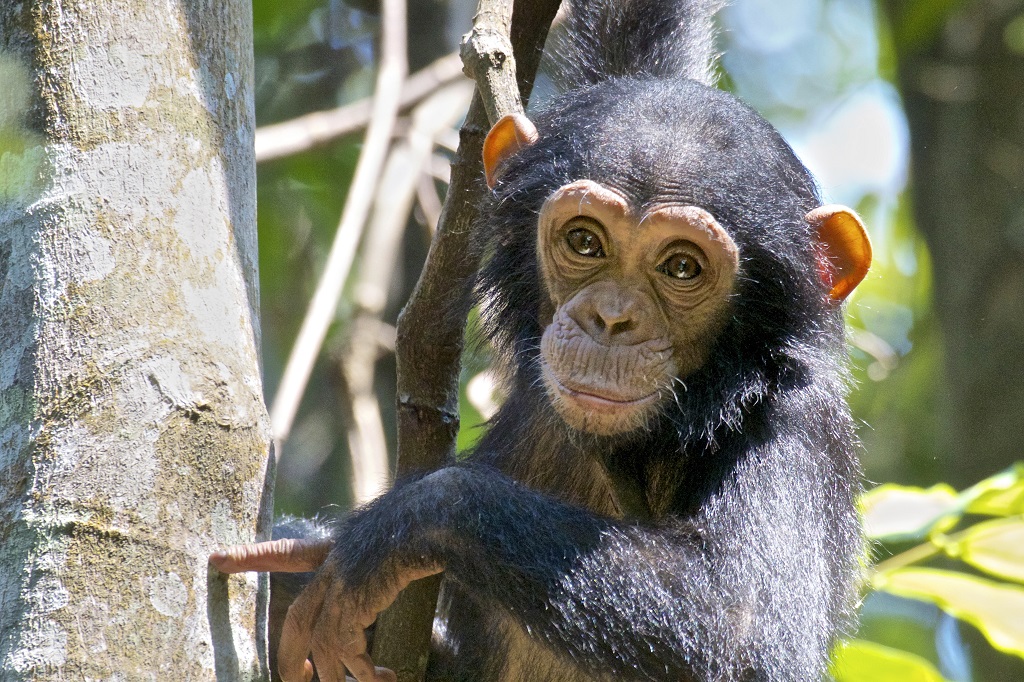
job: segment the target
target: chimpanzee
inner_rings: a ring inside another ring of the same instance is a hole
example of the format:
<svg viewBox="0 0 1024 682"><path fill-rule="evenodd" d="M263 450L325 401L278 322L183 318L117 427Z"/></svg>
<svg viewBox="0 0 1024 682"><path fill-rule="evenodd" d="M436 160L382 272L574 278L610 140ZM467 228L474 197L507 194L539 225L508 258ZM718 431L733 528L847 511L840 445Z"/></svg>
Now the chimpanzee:
<svg viewBox="0 0 1024 682"><path fill-rule="evenodd" d="M507 370L507 399L472 455L460 464L405 482L340 523L327 561L287 614L278 658L284 681L300 680L311 652L321 680L339 682L346 668L360 681L391 679L366 655L364 629L410 580L444 570L445 579L429 676L433 680L755 680L820 680L833 642L850 622L863 545L854 501L860 486L853 425L844 398L847 388L842 301L865 275L872 254L863 227L852 210L821 205L813 179L778 133L750 108L714 87L712 16L718 3L707 0L581 0L573 4L561 66L567 89L533 119L507 116L492 129L483 152L491 194L475 236L486 258L477 284L488 332ZM256 566L237 548L214 559L231 570Z"/></svg>

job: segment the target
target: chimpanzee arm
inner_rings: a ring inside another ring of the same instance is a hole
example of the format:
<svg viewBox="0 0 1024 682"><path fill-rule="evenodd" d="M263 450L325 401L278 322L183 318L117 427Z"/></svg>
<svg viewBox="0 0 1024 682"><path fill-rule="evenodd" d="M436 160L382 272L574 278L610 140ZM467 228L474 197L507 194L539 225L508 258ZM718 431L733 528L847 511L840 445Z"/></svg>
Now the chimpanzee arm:
<svg viewBox="0 0 1024 682"><path fill-rule="evenodd" d="M688 523L670 522L657 529L616 522L530 490L485 466L451 467L399 487L376 504L352 517L339 530L337 545L329 560L338 562L343 581L352 586L373 584L373 572L393 561L400 564L435 563L444 567L447 577L486 608L500 608L540 641L559 643L553 648L595 672L625 675L627 680L644 670L648 676L665 672L668 659L675 674L695 667L684 660L709 643L698 632L718 629L681 614L716 613L724 595L711 582L711 557L699 549L703 543L699 530ZM708 660L721 659L707 650Z"/></svg>
<svg viewBox="0 0 1024 682"><path fill-rule="evenodd" d="M443 567L447 576L480 603L502 609L536 639L589 672L611 674L619 679L742 678L746 671L758 671L752 679L804 679L805 671L820 670L821 661L807 659L823 649L815 633L823 631L827 614L813 610L829 600L808 592L827 592L830 581L824 547L816 546L823 535L806 514L810 527L800 528L801 515L775 508L773 497L791 504L797 491L788 489L780 498L771 489L778 482L741 480L766 467L753 461L750 471L727 483L691 521L670 517L656 526L616 522L535 492L488 468L474 465L451 467L402 485L345 521L339 528L336 545L327 562L327 573L368 601L378 601L378 593L394 594L394 582L405 571ZM787 483L804 486L799 474Z"/></svg>

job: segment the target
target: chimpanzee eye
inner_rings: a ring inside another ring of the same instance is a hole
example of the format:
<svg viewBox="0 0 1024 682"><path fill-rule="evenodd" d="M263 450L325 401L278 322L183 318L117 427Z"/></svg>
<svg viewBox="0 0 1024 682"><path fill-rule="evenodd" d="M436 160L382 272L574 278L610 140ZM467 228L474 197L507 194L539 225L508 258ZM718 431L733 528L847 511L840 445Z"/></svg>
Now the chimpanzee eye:
<svg viewBox="0 0 1024 682"><path fill-rule="evenodd" d="M688 280L693 279L700 275L702 271L702 267L696 258L690 254L684 253L678 253L672 255L656 268L657 270L671 277L682 280Z"/></svg>
<svg viewBox="0 0 1024 682"><path fill-rule="evenodd" d="M594 231L584 227L577 227L572 229L567 233L566 238L569 247L578 254L587 257L599 258L605 256L602 246L600 238ZM574 219L571 223L582 222L591 222L586 220Z"/></svg>

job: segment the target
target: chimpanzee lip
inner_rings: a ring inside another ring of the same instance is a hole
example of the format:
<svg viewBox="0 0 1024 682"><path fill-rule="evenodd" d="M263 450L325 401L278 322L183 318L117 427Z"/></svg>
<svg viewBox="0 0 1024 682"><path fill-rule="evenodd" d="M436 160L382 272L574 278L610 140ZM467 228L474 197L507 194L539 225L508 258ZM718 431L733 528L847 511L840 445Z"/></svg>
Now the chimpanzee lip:
<svg viewBox="0 0 1024 682"><path fill-rule="evenodd" d="M602 395L595 392L589 387L585 390L568 386L560 380L550 368L545 366L545 373L561 393L577 401L594 409L605 411L620 411L626 409L631 409L645 405L656 400L659 392L655 391L639 398L625 398L617 396Z"/></svg>

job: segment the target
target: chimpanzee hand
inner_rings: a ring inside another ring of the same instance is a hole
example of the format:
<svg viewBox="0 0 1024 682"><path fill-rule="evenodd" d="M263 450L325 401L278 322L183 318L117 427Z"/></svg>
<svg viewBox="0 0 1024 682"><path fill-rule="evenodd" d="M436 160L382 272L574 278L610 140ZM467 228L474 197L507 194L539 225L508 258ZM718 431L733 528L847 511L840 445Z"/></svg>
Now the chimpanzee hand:
<svg viewBox="0 0 1024 682"><path fill-rule="evenodd" d="M441 572L439 567L398 569L391 571L390 578L374 589L370 585L358 590L347 585L339 577L336 563L328 557L332 546L331 540L298 540L289 539L233 547L213 553L209 559L214 567L225 573L248 571L301 572L319 569L318 575L289 608L283 625L278 653L279 673L284 682L308 682L314 669L308 659L310 652L317 662L316 669L321 682L343 682L345 667L360 682L391 682L397 678L391 670L375 667L369 655L364 631L411 581Z"/></svg>

